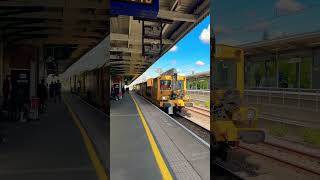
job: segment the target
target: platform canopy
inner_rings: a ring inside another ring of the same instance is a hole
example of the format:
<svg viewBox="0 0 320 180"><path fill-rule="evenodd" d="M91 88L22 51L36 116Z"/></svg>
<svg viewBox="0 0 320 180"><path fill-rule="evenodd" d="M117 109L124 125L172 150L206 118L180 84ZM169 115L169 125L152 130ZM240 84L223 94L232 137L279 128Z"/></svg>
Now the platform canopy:
<svg viewBox="0 0 320 180"><path fill-rule="evenodd" d="M320 31L315 31L317 32L308 32L304 33L285 36L279 38L267 40L260 41L246 44L239 45L239 47L243 49L246 55L267 54L271 54L282 51L298 49L311 49L315 47L319 47L320 45Z"/></svg>
<svg viewBox="0 0 320 180"><path fill-rule="evenodd" d="M99 44L84 55L77 61L68 68L65 72L60 75L60 78L65 79L72 77L74 75L76 75L99 68L104 67L102 66L107 66L109 61L109 51L106 50L109 49L110 42L109 44L110 37L108 36L104 39Z"/></svg>
<svg viewBox="0 0 320 180"><path fill-rule="evenodd" d="M54 59L58 65L58 69L59 73L64 72L67 68L100 42L109 34L109 7L108 0L5 0L0 2L0 32L1 34L0 41L4 41L7 45L16 44L25 44L43 47L44 55L47 59L46 52L55 52L55 54L49 56L55 56Z"/></svg>
<svg viewBox="0 0 320 180"><path fill-rule="evenodd" d="M156 21L151 20L129 16L124 16L122 15L110 18L110 23L111 27L110 34L110 40L111 44L110 53L110 70L113 75L128 75L133 77L133 80L146 71L149 66L150 66L169 50L181 39L206 17L209 15L210 7L210 0L159 0L159 10ZM158 56L152 57L146 57L142 51L143 43L156 44L160 42L151 38L143 38L143 25L142 20L145 26L154 26L162 22L162 42L163 46L161 52Z"/></svg>

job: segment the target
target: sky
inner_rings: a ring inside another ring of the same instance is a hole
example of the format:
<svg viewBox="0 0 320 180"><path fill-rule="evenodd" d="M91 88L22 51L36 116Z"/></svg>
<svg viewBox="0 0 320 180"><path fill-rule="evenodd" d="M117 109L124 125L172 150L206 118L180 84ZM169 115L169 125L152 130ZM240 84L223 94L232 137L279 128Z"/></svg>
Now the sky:
<svg viewBox="0 0 320 180"><path fill-rule="evenodd" d="M320 31L320 25L319 21L320 15L320 0L238 0L224 0L222 1L211 1L211 10L212 22L216 37L216 42L231 45L236 45L254 42L262 40L265 31L268 35L268 39L273 39L278 37L304 33L307 32L311 32Z"/></svg>
<svg viewBox="0 0 320 180"><path fill-rule="evenodd" d="M171 68L175 67L178 71L178 75L188 75L193 73L191 72L197 73L211 70L210 69L210 16L208 16L192 30L174 46L148 69L147 71L138 78L136 80L133 84L137 82L144 81L149 78L158 76L157 69L161 68L163 72Z"/></svg>
<svg viewBox="0 0 320 180"><path fill-rule="evenodd" d="M281 37L310 32L320 32L320 0L227 0L219 1L211 0L210 14L212 18L208 17L181 40L168 52L149 68L143 75L138 78L138 82L139 80L157 76L157 68L161 68L164 71L172 67L176 67L180 74L186 75L205 71L209 71L210 63L210 47L209 43L210 37L210 24L212 24L217 44L238 45L260 41L267 37L267 39L275 39Z"/></svg>

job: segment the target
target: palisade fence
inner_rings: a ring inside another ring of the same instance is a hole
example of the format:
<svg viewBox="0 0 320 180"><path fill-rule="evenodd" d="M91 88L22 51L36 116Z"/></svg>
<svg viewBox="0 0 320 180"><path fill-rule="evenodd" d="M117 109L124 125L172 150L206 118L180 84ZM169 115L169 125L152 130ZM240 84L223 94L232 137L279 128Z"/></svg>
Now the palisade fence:
<svg viewBox="0 0 320 180"><path fill-rule="evenodd" d="M259 104L278 105L293 108L304 110L313 111L318 112L320 107L319 108L320 93L320 89L307 89L287 88L251 88L245 90L245 99L246 103L253 104Z"/></svg>
<svg viewBox="0 0 320 180"><path fill-rule="evenodd" d="M245 103L251 104L255 104L274 105L281 106L298 109L311 111L318 112L320 111L320 89L308 89L286 88L267 88L254 88L246 89L244 93L245 98L244 99ZM204 102L210 100L210 90L187 90L187 94L191 97L191 99Z"/></svg>
<svg viewBox="0 0 320 180"><path fill-rule="evenodd" d="M187 95L189 95L192 100L201 101L201 102L205 102L210 100L210 90L194 90L188 89L187 91Z"/></svg>

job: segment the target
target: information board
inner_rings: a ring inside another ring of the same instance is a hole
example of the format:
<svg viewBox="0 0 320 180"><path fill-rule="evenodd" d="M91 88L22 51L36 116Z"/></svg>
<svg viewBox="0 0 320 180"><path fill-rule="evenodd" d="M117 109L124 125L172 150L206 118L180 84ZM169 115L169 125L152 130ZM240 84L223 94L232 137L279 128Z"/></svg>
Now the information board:
<svg viewBox="0 0 320 180"><path fill-rule="evenodd" d="M110 5L111 3L111 15L124 15L136 17L140 18L155 19L156 19L158 14L159 8L159 0L111 0Z"/></svg>

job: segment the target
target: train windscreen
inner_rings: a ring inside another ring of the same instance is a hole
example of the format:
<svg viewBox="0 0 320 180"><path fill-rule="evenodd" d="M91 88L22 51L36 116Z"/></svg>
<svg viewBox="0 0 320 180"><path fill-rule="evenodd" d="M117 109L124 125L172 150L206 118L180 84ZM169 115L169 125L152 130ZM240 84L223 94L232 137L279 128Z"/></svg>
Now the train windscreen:
<svg viewBox="0 0 320 180"><path fill-rule="evenodd" d="M160 83L160 90L171 90L171 80L161 80Z"/></svg>

